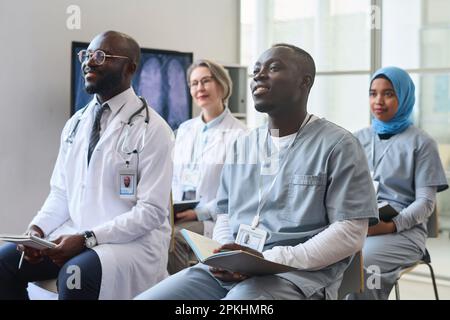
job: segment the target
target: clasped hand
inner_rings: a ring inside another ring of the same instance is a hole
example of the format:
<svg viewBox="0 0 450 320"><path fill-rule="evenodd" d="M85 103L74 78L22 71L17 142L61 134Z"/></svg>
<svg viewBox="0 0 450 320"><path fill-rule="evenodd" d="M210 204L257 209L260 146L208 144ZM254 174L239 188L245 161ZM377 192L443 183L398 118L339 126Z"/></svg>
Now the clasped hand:
<svg viewBox="0 0 450 320"><path fill-rule="evenodd" d="M34 264L41 262L46 255L52 262L59 266L61 266L67 261L84 250L85 249L84 240L84 236L76 234L74 235L62 235L52 242L56 244L55 248L39 250L21 245L17 245L17 250L25 253L24 257L29 263ZM43 238L43 233L41 230L31 229L27 232L39 238Z"/></svg>
<svg viewBox="0 0 450 320"><path fill-rule="evenodd" d="M176 213L176 214L175 218L177 223L187 222L190 221L194 221L199 220L195 211L191 209L180 212Z"/></svg>
<svg viewBox="0 0 450 320"><path fill-rule="evenodd" d="M391 221L387 222L380 220L378 224L369 227L368 230L367 236L372 236L385 234L394 233L396 232L396 227L395 223Z"/></svg>

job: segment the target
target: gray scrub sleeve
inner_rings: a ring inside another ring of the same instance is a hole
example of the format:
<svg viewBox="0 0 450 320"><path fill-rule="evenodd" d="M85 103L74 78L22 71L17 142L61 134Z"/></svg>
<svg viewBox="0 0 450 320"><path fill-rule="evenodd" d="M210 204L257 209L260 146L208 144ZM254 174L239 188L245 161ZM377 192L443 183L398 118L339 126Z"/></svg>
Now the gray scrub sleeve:
<svg viewBox="0 0 450 320"><path fill-rule="evenodd" d="M431 215L435 206L436 194L436 187L424 187L416 189L416 200L407 207L402 210L399 215L398 215L391 220L395 223L397 232L408 230L420 224L425 222Z"/></svg>
<svg viewBox="0 0 450 320"><path fill-rule="evenodd" d="M326 199L326 204L327 212L330 223L337 221L348 219L359 219L368 218L374 222L378 222L378 212L375 192L370 175L366 157L364 151L359 142L355 137L349 133L344 135L334 148L328 160L328 185Z"/></svg>
<svg viewBox="0 0 450 320"><path fill-rule="evenodd" d="M415 189L426 187L437 187L437 193L447 189L448 186L439 154L436 142L431 139L426 139L418 149L415 164L415 171L414 175Z"/></svg>

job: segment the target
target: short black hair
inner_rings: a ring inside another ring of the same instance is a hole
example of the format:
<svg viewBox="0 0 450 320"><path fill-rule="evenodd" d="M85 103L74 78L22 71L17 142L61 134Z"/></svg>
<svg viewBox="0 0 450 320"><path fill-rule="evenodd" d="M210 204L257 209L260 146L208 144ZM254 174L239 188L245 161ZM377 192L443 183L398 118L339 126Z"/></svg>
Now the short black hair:
<svg viewBox="0 0 450 320"><path fill-rule="evenodd" d="M291 44L282 43L279 43L272 45L272 48L285 47L292 50L298 58L301 64L302 69L306 72L309 73L312 78L312 80L311 87L314 82L316 72L316 68L314 60L310 54L306 51L296 46Z"/></svg>
<svg viewBox="0 0 450 320"><path fill-rule="evenodd" d="M110 30L103 33L103 36L109 36L114 37L120 39L119 41L122 40L124 45L120 46L120 50L128 57L137 65L139 65L141 57L141 50L139 45L135 39L134 39L130 36L121 32L115 31Z"/></svg>
<svg viewBox="0 0 450 320"><path fill-rule="evenodd" d="M131 57L137 65L139 65L141 57L141 50L139 45L136 40L135 40L131 37L127 35L124 35L129 47L130 51L130 55Z"/></svg>

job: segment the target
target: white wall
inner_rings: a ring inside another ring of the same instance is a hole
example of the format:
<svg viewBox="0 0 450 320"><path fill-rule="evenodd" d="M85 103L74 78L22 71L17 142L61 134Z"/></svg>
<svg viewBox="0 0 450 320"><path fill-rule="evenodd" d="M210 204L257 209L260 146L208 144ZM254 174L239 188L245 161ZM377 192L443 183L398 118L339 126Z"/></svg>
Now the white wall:
<svg viewBox="0 0 450 320"><path fill-rule="evenodd" d="M127 33L136 39L142 47L193 52L194 59L204 57L230 63L239 63L239 0L94 0L38 0L0 0L0 110L2 115L0 129L0 232L22 232L30 220L41 206L49 191L49 180L57 154L60 132L70 113L70 51L71 41L89 41L98 33L111 29ZM78 5L81 10L81 30L69 30L66 26L68 5Z"/></svg>

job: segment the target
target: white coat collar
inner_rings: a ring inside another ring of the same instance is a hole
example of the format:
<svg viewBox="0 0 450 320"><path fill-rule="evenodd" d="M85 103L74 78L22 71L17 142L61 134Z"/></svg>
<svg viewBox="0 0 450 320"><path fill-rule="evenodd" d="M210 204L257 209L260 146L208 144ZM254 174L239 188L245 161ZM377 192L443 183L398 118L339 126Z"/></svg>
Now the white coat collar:
<svg viewBox="0 0 450 320"><path fill-rule="evenodd" d="M218 116L209 122L207 123L204 122L203 117L203 112L199 117L201 122L203 126L203 131L206 131L219 125L230 112L228 108L226 107L225 107L223 112Z"/></svg>
<svg viewBox="0 0 450 320"><path fill-rule="evenodd" d="M223 123L227 122L225 121L231 114L230 110L226 107L225 107L224 111L217 117L211 121L207 123L204 122L203 118L201 113L198 117L194 118L195 120L196 121L192 124L196 127L200 127L202 131L203 132L204 132L210 129L219 129L222 123Z"/></svg>
<svg viewBox="0 0 450 320"><path fill-rule="evenodd" d="M124 124L127 123L131 115L137 111L143 104L132 88L130 88L125 91L104 103L113 103L114 108L118 108L116 115L111 122L107 127L104 133L100 138L98 145L100 145L110 136L123 127Z"/></svg>
<svg viewBox="0 0 450 320"><path fill-rule="evenodd" d="M133 97L134 97L138 98L135 93L133 88L131 87L115 96L101 104L103 106L107 103L111 111L112 118L115 118L118 114L122 121L125 121L122 116L123 116L122 112L120 112L124 105L130 102L131 101L133 101ZM94 97L94 105L96 104L100 104L99 100L98 99L96 94Z"/></svg>

